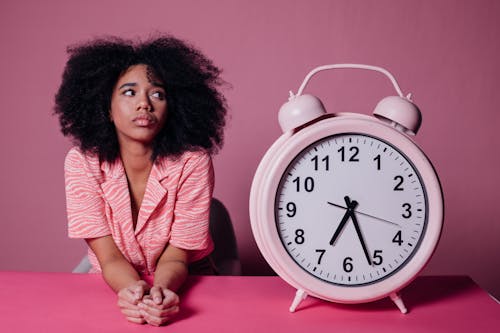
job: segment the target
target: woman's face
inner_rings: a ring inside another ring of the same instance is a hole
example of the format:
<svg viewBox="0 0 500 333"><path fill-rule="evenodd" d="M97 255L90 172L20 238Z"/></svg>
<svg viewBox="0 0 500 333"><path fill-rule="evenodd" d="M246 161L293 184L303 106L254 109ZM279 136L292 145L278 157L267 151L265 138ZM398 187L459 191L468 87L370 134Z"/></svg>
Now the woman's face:
<svg viewBox="0 0 500 333"><path fill-rule="evenodd" d="M139 64L129 67L118 80L114 88L111 99L111 108L110 117L115 126L120 146L126 145L133 142L138 142L149 146L153 140L165 123L167 115L167 105L165 93L164 83L157 79L152 72L146 65Z"/></svg>

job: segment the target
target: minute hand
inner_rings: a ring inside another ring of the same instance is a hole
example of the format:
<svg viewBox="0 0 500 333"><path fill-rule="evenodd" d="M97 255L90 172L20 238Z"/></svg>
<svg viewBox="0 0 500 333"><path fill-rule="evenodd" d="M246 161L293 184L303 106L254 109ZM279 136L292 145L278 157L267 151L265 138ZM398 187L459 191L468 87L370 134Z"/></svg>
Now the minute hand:
<svg viewBox="0 0 500 333"><path fill-rule="evenodd" d="M355 229L362 246L363 250L369 265L372 266L372 263L370 255L367 248L357 220L355 214L354 209L351 214L351 218L352 218Z"/></svg>

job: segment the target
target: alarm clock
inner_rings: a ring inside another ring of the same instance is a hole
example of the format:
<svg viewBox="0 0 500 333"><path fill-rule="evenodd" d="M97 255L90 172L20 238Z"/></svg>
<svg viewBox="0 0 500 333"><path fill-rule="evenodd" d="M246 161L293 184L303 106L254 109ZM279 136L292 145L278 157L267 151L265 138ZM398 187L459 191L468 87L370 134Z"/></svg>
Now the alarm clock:
<svg viewBox="0 0 500 333"><path fill-rule="evenodd" d="M381 67L357 64L337 64L317 67L307 75L296 94L290 93L290 98L280 109L278 117L283 133L268 150L259 164L252 183L249 203L252 232L260 251L273 270L283 279L297 290L289 310L294 312L302 300L309 295L328 301L344 303L362 303L390 297L402 313L408 312L399 292L414 279L430 259L438 243L443 225L443 198L439 179L430 161L412 139L421 125L421 113L411 99L411 94L404 95L393 75ZM339 113L327 114L322 103L317 97L302 93L312 76L322 71L346 68L368 70L384 74L392 83L398 95L384 98L376 106L372 116L354 113Z"/></svg>

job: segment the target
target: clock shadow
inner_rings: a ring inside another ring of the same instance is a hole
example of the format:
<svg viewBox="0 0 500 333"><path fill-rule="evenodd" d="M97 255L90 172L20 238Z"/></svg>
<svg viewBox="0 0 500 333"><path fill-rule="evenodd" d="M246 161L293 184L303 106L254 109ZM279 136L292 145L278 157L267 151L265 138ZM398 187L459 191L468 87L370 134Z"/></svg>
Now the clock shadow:
<svg viewBox="0 0 500 333"><path fill-rule="evenodd" d="M468 294L476 293L479 288L469 276L423 276L418 278L412 283L404 289L402 291L402 296L406 304L409 309L420 306L425 305L441 303L456 298L462 298Z"/></svg>
<svg viewBox="0 0 500 333"><path fill-rule="evenodd" d="M478 287L468 276L424 276L418 278L400 292L402 298L410 314L413 309L432 304L445 303L451 299L456 298L461 298L468 294L477 292ZM378 312L398 310L396 306L388 296L384 298L376 301L366 303L354 304L330 303L316 298L312 298L308 301L304 301L296 310L300 311L314 308L327 306L338 310L370 312Z"/></svg>
<svg viewBox="0 0 500 333"><path fill-rule="evenodd" d="M375 301L366 303L352 304L334 303L330 303L326 301L320 299L316 299L305 301L298 307L296 311L304 311L320 307L329 307L337 311L339 310L344 311L351 311L374 312L379 312L397 309L390 299L386 297L380 300Z"/></svg>

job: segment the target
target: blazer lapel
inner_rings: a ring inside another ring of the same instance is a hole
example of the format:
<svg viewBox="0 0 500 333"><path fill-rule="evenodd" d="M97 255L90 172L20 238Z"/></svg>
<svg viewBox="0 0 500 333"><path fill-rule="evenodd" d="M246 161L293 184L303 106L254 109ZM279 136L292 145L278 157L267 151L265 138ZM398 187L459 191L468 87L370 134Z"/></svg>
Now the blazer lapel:
<svg viewBox="0 0 500 333"><path fill-rule="evenodd" d="M154 163L149 177L144 196L139 213L135 232L136 236L144 227L153 213L166 196L168 192L166 188L162 183L167 177L166 168L164 164L166 161L158 163Z"/></svg>
<svg viewBox="0 0 500 333"><path fill-rule="evenodd" d="M110 207L113 215L113 221L115 221L122 225L122 231L126 231L128 235L131 231L133 235L133 228L130 196L127 179L123 166L120 159L113 163L102 163L102 169L107 177L101 185L103 192L104 198Z"/></svg>

